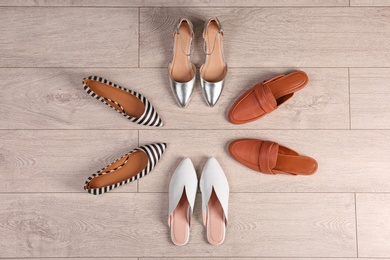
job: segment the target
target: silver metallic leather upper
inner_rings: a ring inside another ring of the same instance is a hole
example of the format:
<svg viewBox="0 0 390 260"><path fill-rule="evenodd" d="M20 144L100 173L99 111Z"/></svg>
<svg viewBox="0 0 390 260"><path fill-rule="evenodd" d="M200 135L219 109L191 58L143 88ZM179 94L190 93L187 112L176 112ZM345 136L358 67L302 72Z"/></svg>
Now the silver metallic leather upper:
<svg viewBox="0 0 390 260"><path fill-rule="evenodd" d="M188 51L186 52L182 49L183 54L188 57L188 61L192 65L194 77L190 81L186 82L178 82L174 80L171 76L171 63L169 66L169 79L171 88L175 98L178 104L183 108L187 106L194 89L196 78L196 70L195 66L191 63L190 58L191 53L193 48L193 35L194 37L193 27L192 23L186 18L180 18L177 24L175 29L175 33L179 34L179 29L183 21L185 21L189 24L191 32L191 43ZM175 53L175 48L176 44L174 44L173 53Z"/></svg>
<svg viewBox="0 0 390 260"><path fill-rule="evenodd" d="M217 102L222 92L224 85L225 78L221 81L217 82L209 82L200 77L200 81L203 95L205 99L208 106L214 106Z"/></svg>
<svg viewBox="0 0 390 260"><path fill-rule="evenodd" d="M194 77L188 82L177 82L172 79L170 75L169 77L170 85L173 92L175 98L178 103L182 108L186 107L192 95L196 80L196 73L194 73Z"/></svg>
<svg viewBox="0 0 390 260"><path fill-rule="evenodd" d="M227 65L225 61L225 73L224 77L221 81L215 82L210 82L202 78L202 73L200 73L200 81L203 95L206 101L207 105L213 107L217 102L218 101L223 89L225 81L225 79L227 71ZM223 29L221 24L217 17L208 20L205 24L203 34L204 39L205 37L207 28L211 21L215 21L219 27L219 31L215 38L213 45L214 46L207 46L206 44L206 40L204 40L204 51L206 55L206 61L209 54L210 56L214 51L215 43L217 35L219 34L223 35ZM224 60L225 60L224 56L224 52L223 45L222 46L222 55ZM208 49L209 47L213 48L209 51ZM201 69L201 71L203 67L202 65Z"/></svg>

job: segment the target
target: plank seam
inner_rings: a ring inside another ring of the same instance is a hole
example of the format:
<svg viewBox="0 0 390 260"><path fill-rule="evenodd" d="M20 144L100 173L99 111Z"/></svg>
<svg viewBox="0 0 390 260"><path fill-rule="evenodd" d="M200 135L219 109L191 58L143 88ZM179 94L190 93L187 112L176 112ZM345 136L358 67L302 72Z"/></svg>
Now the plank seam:
<svg viewBox="0 0 390 260"><path fill-rule="evenodd" d="M349 129L352 129L352 122L351 107L351 97L350 82L350 68L348 68L348 86L349 102Z"/></svg>
<svg viewBox="0 0 390 260"><path fill-rule="evenodd" d="M138 8L138 68L140 68L140 8Z"/></svg>
<svg viewBox="0 0 390 260"><path fill-rule="evenodd" d="M357 257L359 257L359 253L358 240L358 229L357 214L357 205L356 192L354 193L355 209L355 220L356 236L355 234L356 238L356 251Z"/></svg>
<svg viewBox="0 0 390 260"><path fill-rule="evenodd" d="M139 143L140 137L139 138L140 133L140 129L139 131L138 129L137 134L138 132L137 137L138 137L137 141L138 143L137 147L140 147L140 141ZM137 182L137 193L139 193L139 183L140 179L138 179Z"/></svg>

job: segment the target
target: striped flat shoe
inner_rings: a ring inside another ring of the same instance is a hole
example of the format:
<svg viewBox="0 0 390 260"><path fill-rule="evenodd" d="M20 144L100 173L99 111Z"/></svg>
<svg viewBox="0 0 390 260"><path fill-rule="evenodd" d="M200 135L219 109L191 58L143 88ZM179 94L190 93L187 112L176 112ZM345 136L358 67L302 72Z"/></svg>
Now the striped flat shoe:
<svg viewBox="0 0 390 260"><path fill-rule="evenodd" d="M131 90L129 90L100 77L95 76L91 76L83 79L83 85L84 89L88 94L109 106L133 122L138 124L158 127L163 126L163 122L155 109L149 101L141 94Z"/></svg>
<svg viewBox="0 0 390 260"><path fill-rule="evenodd" d="M89 177L85 183L84 190L93 195L97 195L105 193L113 189L143 177L153 170L167 147L166 143L156 143L142 146L131 151L96 173Z"/></svg>

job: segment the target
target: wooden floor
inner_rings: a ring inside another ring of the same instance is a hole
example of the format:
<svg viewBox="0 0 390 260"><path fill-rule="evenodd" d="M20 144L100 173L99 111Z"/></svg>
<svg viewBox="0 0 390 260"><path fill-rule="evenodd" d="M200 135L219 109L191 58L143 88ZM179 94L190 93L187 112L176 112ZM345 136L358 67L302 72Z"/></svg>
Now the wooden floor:
<svg viewBox="0 0 390 260"><path fill-rule="evenodd" d="M390 259L390 0L183 0L179 1L167 0L0 0L0 259L53 259L57 258L90 259L234 259ZM229 225L225 244L213 247L207 243L201 219L201 197L197 198L189 244L183 247L174 246L170 240L167 224L168 198L167 192L171 174L183 157L191 157L199 175L209 156L215 156L224 168L231 187ZM225 28L225 54L229 67L226 86L220 100L214 108L207 108L198 85L188 108L180 109L175 102L167 79L167 65L172 55L172 30L181 15L194 21L196 40L192 60L199 67L204 61L201 36L204 20L217 15ZM227 145L231 140L247 137L272 140L317 159L319 163L319 173L309 177L280 175L272 176L252 171L233 160L227 153ZM287 73L297 69L306 70L310 79L309 85L271 115L253 123L240 126L230 124L226 118L229 107L238 96L256 83L282 73ZM157 168L147 177L102 196L91 196L83 191L83 184L88 176L136 146L156 141L168 143L168 148ZM82 77L97 75L144 94L152 101L166 125L159 129L135 125L89 96L82 90Z"/></svg>

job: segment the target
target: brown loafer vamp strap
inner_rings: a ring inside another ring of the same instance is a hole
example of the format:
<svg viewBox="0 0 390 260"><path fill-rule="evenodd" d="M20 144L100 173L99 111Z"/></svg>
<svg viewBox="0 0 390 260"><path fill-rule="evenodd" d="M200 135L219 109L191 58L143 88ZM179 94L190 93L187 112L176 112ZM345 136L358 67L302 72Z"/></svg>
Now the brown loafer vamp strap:
<svg viewBox="0 0 390 260"><path fill-rule="evenodd" d="M258 163L259 165L260 171L267 174L275 174L272 169L275 167L277 160L279 148L279 145L276 143L268 141L263 141L260 148L259 155Z"/></svg>
<svg viewBox="0 0 390 260"><path fill-rule="evenodd" d="M277 102L268 86L263 84L258 84L254 89L254 94L256 97L256 99L261 110L265 113L269 113L276 109L277 107Z"/></svg>

